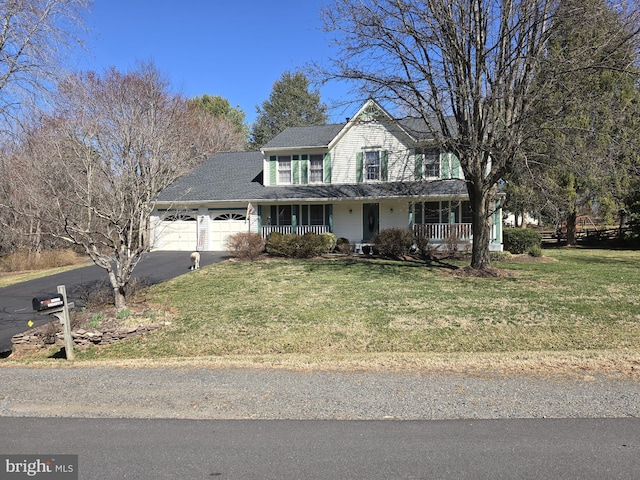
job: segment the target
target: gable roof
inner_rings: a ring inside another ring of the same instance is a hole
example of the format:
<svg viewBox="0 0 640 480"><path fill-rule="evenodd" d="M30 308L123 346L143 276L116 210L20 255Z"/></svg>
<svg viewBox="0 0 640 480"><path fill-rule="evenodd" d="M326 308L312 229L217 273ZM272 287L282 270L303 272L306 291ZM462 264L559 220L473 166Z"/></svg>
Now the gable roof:
<svg viewBox="0 0 640 480"><path fill-rule="evenodd" d="M407 117L398 119L393 117L374 100L370 99L361 106L356 115L345 123L311 126L289 127L277 135L262 147L262 151L311 148L330 148L332 143L344 132L361 119L370 115L381 116L396 124L401 130L416 142L431 142L435 140L434 133L440 134L442 130L436 118L431 119L427 122L421 117ZM447 127L451 132L457 131L453 117L446 117Z"/></svg>
<svg viewBox="0 0 640 480"><path fill-rule="evenodd" d="M331 142L345 126L344 122L343 124L333 124L313 126L289 127L275 137L262 147L263 150L295 148L316 147L327 147Z"/></svg>

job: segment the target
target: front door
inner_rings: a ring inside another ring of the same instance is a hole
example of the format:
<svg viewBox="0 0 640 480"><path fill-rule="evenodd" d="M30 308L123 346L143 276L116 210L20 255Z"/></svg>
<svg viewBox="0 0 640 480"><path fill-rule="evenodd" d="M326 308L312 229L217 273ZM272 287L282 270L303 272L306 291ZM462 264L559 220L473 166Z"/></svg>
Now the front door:
<svg viewBox="0 0 640 480"><path fill-rule="evenodd" d="M373 203L371 204L363 204L363 237L362 239L364 243L371 241L374 235L378 233L379 229L379 203Z"/></svg>

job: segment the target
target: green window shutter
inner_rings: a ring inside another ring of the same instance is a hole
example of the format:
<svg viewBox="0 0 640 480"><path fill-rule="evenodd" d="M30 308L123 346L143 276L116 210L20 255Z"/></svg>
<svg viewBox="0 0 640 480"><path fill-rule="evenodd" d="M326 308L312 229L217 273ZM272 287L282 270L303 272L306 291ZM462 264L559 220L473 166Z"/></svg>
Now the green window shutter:
<svg viewBox="0 0 640 480"><path fill-rule="evenodd" d="M308 170L309 166L308 155L301 155L300 172L300 183L303 184L307 184L309 183L308 176Z"/></svg>
<svg viewBox="0 0 640 480"><path fill-rule="evenodd" d="M294 184L299 184L300 182L300 164L299 155L293 155L292 158L292 173L293 177L292 182Z"/></svg>
<svg viewBox="0 0 640 480"><path fill-rule="evenodd" d="M416 154L415 156L414 173L414 178L417 182L423 179L423 171L424 173L423 167L424 155L422 154Z"/></svg>
<svg viewBox="0 0 640 480"><path fill-rule="evenodd" d="M331 154L327 152L324 156L323 169L324 167L324 180L323 178L324 183L331 183L332 166L331 165Z"/></svg>
<svg viewBox="0 0 640 480"><path fill-rule="evenodd" d="M447 153L443 155L441 155L441 179L447 179L451 178L450 167L450 155L451 154Z"/></svg>
<svg viewBox="0 0 640 480"><path fill-rule="evenodd" d="M451 178L456 178L456 179L461 177L460 173L461 167L459 159L454 154L450 154L451 156Z"/></svg>
<svg viewBox="0 0 640 480"><path fill-rule="evenodd" d="M388 151L385 150L381 152L381 180L384 181L388 181Z"/></svg>
<svg viewBox="0 0 640 480"><path fill-rule="evenodd" d="M269 167L270 171L269 178L270 185L276 185L277 171L277 157L275 156L270 156L269 160Z"/></svg>
<svg viewBox="0 0 640 480"><path fill-rule="evenodd" d="M363 182L363 152L357 152L356 155L356 180L358 183Z"/></svg>

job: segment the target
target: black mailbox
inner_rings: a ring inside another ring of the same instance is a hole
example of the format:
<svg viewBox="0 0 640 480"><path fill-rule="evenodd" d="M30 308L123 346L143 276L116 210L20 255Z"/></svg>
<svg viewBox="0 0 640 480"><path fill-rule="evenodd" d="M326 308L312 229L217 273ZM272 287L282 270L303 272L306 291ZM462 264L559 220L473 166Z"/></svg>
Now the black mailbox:
<svg viewBox="0 0 640 480"><path fill-rule="evenodd" d="M62 307L64 306L63 294L54 294L44 297L39 297L33 298L32 302L33 310L40 312L40 311L44 311Z"/></svg>

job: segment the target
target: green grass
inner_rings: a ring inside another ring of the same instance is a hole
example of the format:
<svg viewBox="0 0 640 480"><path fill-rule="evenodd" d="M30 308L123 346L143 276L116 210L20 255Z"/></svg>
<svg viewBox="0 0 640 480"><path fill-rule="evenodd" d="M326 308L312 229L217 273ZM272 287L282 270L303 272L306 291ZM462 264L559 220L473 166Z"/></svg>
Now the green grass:
<svg viewBox="0 0 640 480"><path fill-rule="evenodd" d="M83 260L83 263L59 267L36 270L18 273L11 272L9 273L0 274L0 288L20 283L31 280L48 276L67 271L93 265L93 264Z"/></svg>
<svg viewBox="0 0 640 480"><path fill-rule="evenodd" d="M503 275L496 278L478 278L452 275L450 269L420 263L354 259L272 260L253 262L227 262L210 266L148 289L147 301L176 313L171 325L144 337L105 348L78 352L78 359L107 358L111 359L222 356L275 356L291 354L323 359L356 355L431 354L505 352L640 351L640 252L566 249L544 252L556 261L527 263L505 261L493 263Z"/></svg>

